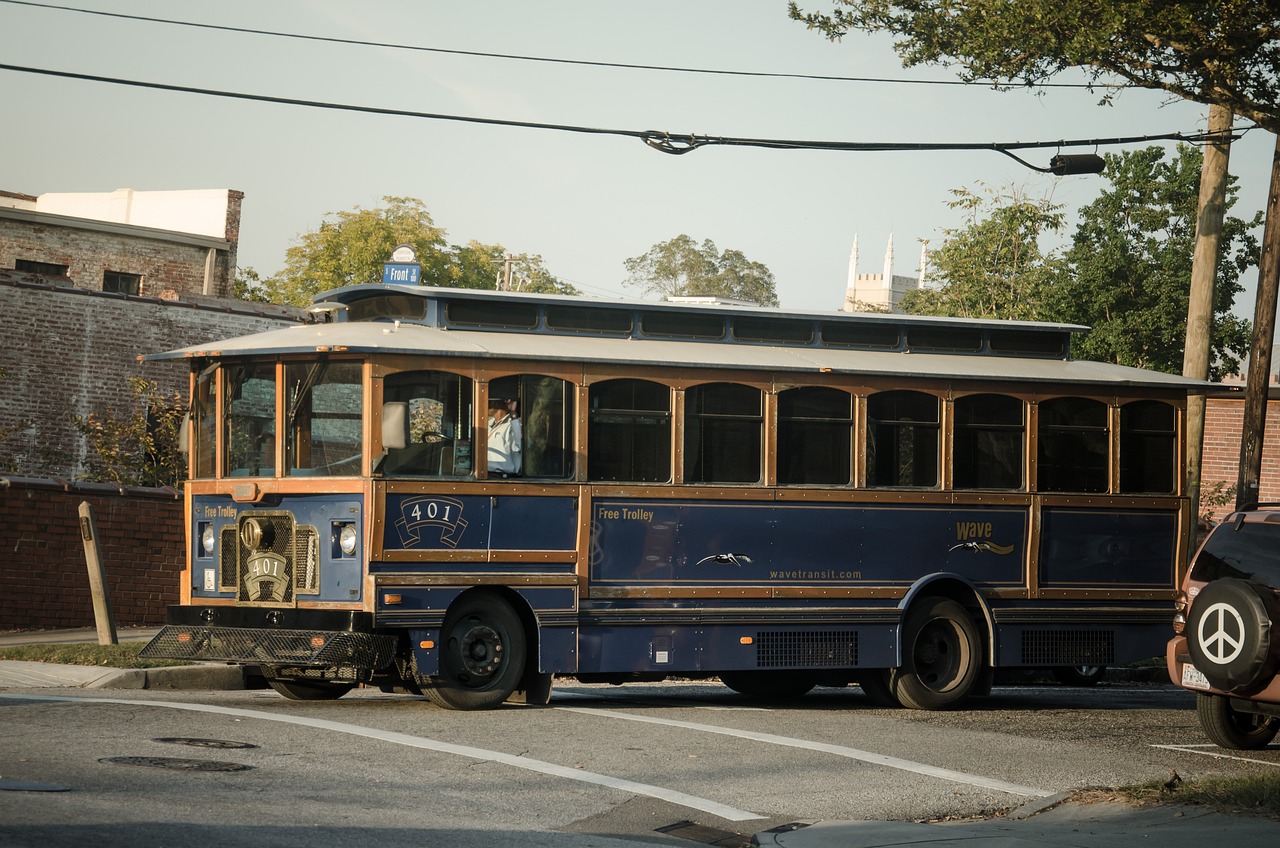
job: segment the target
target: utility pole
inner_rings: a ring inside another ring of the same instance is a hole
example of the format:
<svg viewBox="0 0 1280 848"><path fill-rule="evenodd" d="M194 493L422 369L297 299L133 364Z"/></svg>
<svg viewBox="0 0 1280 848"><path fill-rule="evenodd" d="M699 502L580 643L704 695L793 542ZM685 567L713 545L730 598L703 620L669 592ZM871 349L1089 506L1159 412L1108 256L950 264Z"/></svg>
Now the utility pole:
<svg viewBox="0 0 1280 848"><path fill-rule="evenodd" d="M1183 376L1199 380L1208 380L1213 316L1213 292L1221 251L1221 238L1224 215L1233 114L1228 108L1215 104L1210 106L1208 124L1210 139L1203 152L1194 254L1190 286L1184 357ZM1186 467L1186 491L1197 514L1201 486L1205 399L1204 394L1192 394L1187 400Z"/></svg>
<svg viewBox="0 0 1280 848"><path fill-rule="evenodd" d="M1236 509L1258 501L1271 357L1277 306L1277 288L1280 283L1280 135L1277 135L1267 206L1260 263L1254 319L1253 338L1246 381L1245 403L1237 487Z"/></svg>
<svg viewBox="0 0 1280 848"><path fill-rule="evenodd" d="M510 254L504 255L504 265L502 291L511 291L512 271L512 265L515 258Z"/></svg>

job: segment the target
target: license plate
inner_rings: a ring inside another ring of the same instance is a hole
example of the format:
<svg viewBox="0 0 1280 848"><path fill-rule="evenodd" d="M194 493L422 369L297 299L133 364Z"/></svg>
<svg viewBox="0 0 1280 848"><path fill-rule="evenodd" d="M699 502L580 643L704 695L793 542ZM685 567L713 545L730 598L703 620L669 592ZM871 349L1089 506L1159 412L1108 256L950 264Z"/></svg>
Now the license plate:
<svg viewBox="0 0 1280 848"><path fill-rule="evenodd" d="M1182 666L1181 685L1187 688L1207 690L1212 686L1202 672L1189 663Z"/></svg>

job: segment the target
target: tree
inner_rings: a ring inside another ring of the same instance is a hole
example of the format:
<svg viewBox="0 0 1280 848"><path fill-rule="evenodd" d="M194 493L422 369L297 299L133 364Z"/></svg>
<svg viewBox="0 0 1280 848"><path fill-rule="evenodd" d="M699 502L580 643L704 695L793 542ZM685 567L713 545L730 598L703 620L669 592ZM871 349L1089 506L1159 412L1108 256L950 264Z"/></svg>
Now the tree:
<svg viewBox="0 0 1280 848"><path fill-rule="evenodd" d="M1094 329L1075 344L1078 356L1175 373L1182 372L1189 285L1194 249L1202 155L1197 148L1180 144L1169 161L1160 147L1107 155L1105 175L1112 184L1092 203L1078 211L1080 220L1066 259L1071 269L1054 288L1046 315L1053 319L1090 325ZM1249 323L1229 313L1236 295L1243 289L1238 278L1258 257L1258 243L1250 231L1261 223L1260 213L1249 222L1229 215L1224 219L1221 239L1223 256L1214 282L1211 371L1213 379L1234 372L1249 345ZM1228 183L1226 209L1233 207L1238 191L1233 177Z"/></svg>
<svg viewBox="0 0 1280 848"><path fill-rule="evenodd" d="M790 16L836 40L851 30L890 33L901 38L894 46L905 65L958 63L963 80L1034 85L1069 67L1082 68L1101 84L1117 77L1134 86L1167 91L1182 98L1206 104L1219 104L1273 132L1280 132L1280 11L1273 0L1124 0L1019 0L1015 2L961 3L954 0L835 0L832 14L803 12L793 0L789 4Z"/></svg>
<svg viewBox="0 0 1280 848"><path fill-rule="evenodd" d="M629 275L625 285L641 288L645 294L656 293L662 296L716 296L746 301L764 306L778 306L774 276L767 266L750 260L739 250L726 249L722 254L711 240L705 240L700 245L688 235L682 234L673 239L653 245L644 255L626 259L624 264Z"/></svg>
<svg viewBox="0 0 1280 848"><path fill-rule="evenodd" d="M464 246L451 247L447 268L448 280L438 284L473 289L503 289L510 269L510 290L535 293L575 295L581 294L577 288L558 279L547 270L541 256L533 254L511 254L501 245L488 245L473 241Z"/></svg>
<svg viewBox="0 0 1280 848"><path fill-rule="evenodd" d="M89 461L85 479L94 482L109 482L119 486L179 487L186 478L186 458L179 448L179 435L188 408L182 393L163 394L156 383L133 375L128 380L135 404L134 410L122 416L112 412L92 413L75 421L76 427L87 439L94 455Z"/></svg>
<svg viewBox="0 0 1280 848"><path fill-rule="evenodd" d="M901 304L906 313L1033 320L1041 317L1047 292L1061 271L1061 261L1040 248L1041 235L1058 231L1065 223L1060 207L1047 198L1030 198L1014 187L1001 192L990 191L980 194L964 188L951 192L957 197L948 205L968 211L969 220L963 227L947 231L945 240L938 250L930 254L931 277L942 282L943 286L909 292Z"/></svg>
<svg viewBox="0 0 1280 848"><path fill-rule="evenodd" d="M298 242L287 250L284 269L265 283L270 301L301 306L308 305L315 294L341 286L382 282L382 266L399 244L408 244L413 247L422 266L424 280L443 279L448 256L444 230L435 226L422 201L403 197L383 197L384 207L330 213L317 230L300 236Z"/></svg>
<svg viewBox="0 0 1280 848"><path fill-rule="evenodd" d="M251 267L237 271L235 294L242 299L307 306L319 292L347 285L381 283L383 266L397 246L405 244L412 246L422 267L422 279L426 285L493 290L503 271L508 251L501 245L488 245L473 241L464 246L449 246L444 230L435 226L422 200L403 197L383 197L383 207L329 213L316 231L304 234L287 252L284 270L263 281ZM577 294L578 290L554 277L545 267L539 255L522 254L512 259L519 268L523 292Z"/></svg>

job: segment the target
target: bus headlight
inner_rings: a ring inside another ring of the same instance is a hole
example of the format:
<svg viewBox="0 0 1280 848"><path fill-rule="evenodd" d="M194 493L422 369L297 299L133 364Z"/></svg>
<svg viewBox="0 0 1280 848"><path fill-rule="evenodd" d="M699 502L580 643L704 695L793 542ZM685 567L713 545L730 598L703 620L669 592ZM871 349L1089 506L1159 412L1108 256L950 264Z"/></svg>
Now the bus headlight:
<svg viewBox="0 0 1280 848"><path fill-rule="evenodd" d="M200 538L201 542L201 549L204 556L209 557L213 555L215 546L215 532L212 523L206 523L203 528Z"/></svg>
<svg viewBox="0 0 1280 848"><path fill-rule="evenodd" d="M353 556L356 552L358 541L358 537L355 525L347 523L340 526L338 537L339 548L345 556Z"/></svg>

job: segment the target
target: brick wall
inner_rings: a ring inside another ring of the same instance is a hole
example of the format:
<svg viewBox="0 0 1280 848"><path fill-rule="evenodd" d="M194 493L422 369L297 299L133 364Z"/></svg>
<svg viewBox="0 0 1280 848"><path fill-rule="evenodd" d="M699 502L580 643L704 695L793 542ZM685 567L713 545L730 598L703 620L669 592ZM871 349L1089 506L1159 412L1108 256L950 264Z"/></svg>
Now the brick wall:
<svg viewBox="0 0 1280 848"><path fill-rule="evenodd" d="M165 606L178 603L179 575L184 565L183 502L179 494L169 490L139 489L121 491L100 485L69 486L45 479L0 477L0 548L5 552L0 564L0 630L94 627L95 622L78 511L82 501L91 505L107 579L107 591L118 627L164 624Z"/></svg>
<svg viewBox="0 0 1280 848"><path fill-rule="evenodd" d="M186 362L137 363L137 356L285 326L298 321L302 310L243 301L187 297L174 301L91 291L55 282L39 275L0 270L0 435L0 473L75 480L84 475L88 446L73 422L93 411L128 415L134 402L127 381L132 374L157 382L166 393L176 391L186 396L189 372Z"/></svg>
<svg viewBox="0 0 1280 848"><path fill-rule="evenodd" d="M1237 482L1243 423L1244 398L1242 394L1230 397L1208 397L1206 404L1202 466L1202 491L1219 480L1233 487ZM1267 405L1259 493L1259 500L1263 502L1280 502L1280 400L1269 399ZM1216 509L1213 517L1218 520L1234 509L1234 496L1229 503Z"/></svg>
<svg viewBox="0 0 1280 848"><path fill-rule="evenodd" d="M68 277L78 288L102 290L105 271L141 275L141 295L155 297L168 290L183 294L204 294L207 247L177 243L161 239L68 227L43 226L0 217L0 268L14 268L18 259L68 266ZM233 292L236 250L215 250L215 262L210 276L211 296L231 297Z"/></svg>

